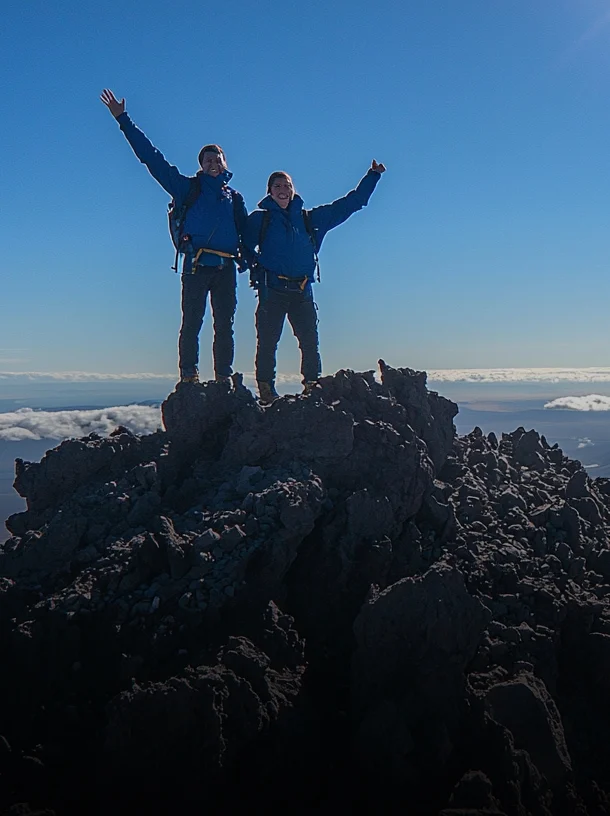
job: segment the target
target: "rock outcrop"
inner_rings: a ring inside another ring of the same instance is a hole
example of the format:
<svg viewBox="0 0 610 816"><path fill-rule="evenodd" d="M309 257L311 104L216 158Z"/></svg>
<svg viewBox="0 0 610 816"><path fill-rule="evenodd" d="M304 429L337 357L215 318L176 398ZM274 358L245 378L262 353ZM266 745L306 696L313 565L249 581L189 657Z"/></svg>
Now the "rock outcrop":
<svg viewBox="0 0 610 816"><path fill-rule="evenodd" d="M285 397L263 409L241 382L178 385L163 405L164 430L141 438L120 427L109 437L66 441L37 463L17 462L15 487L27 501L27 510L6 521L12 536L0 551L0 813L118 814L254 807L294 813L376 810L383 813L444 814L610 814L610 773L604 739L610 713L610 479L591 480L583 468L532 430L487 437L478 429L458 439L452 422L458 407L426 388L426 374L380 363L381 382L370 372L339 371L307 397Z"/></svg>

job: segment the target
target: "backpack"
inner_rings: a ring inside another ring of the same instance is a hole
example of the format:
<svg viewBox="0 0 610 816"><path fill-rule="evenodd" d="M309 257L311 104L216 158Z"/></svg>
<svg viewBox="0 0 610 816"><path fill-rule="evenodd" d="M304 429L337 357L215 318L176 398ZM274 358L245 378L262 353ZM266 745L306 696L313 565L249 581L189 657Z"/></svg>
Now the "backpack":
<svg viewBox="0 0 610 816"><path fill-rule="evenodd" d="M201 191L201 184L200 173L198 173L190 179L190 187L182 205L178 208L173 197L168 206L168 225L171 239L176 250L174 264L171 268L174 272L178 272L178 260L179 254L186 251L190 236L183 234L184 225L188 211L193 205L199 196ZM238 224L238 201L241 196L238 192L231 189L235 223Z"/></svg>
<svg viewBox="0 0 610 816"><path fill-rule="evenodd" d="M305 227L313 247L317 283L320 282L320 267L317 246L317 240L311 217L311 210L302 210L302 213ZM271 214L268 210L264 210L258 240L258 246L260 250L269 226Z"/></svg>

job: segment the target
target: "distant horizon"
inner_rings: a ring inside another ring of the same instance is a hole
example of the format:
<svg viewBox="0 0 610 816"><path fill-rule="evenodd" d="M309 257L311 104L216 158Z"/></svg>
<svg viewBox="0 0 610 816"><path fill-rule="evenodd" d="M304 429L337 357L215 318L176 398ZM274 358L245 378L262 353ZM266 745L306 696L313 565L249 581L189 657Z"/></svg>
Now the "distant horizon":
<svg viewBox="0 0 610 816"><path fill-rule="evenodd" d="M176 385L176 377L146 373L117 374L89 372L0 372L0 441L11 442L46 439L58 440L83 436L93 431L103 435L109 433L118 425L124 425L135 433L150 433L161 425L160 405ZM428 372L428 388L457 403L460 410L506 413L527 411L595 413L610 412L610 368L587 368L579 369L447 369ZM301 393L300 376L296 374L283 374L277 377L279 394ZM253 373L243 373L243 383L255 393L255 381Z"/></svg>
<svg viewBox="0 0 610 816"><path fill-rule="evenodd" d="M461 405L490 407L496 401L502 402L505 408L513 402L523 405L524 400L557 409L607 411L610 407L610 367L530 368L439 369L426 371L428 387ZM138 372L57 371L53 372L0 371L0 415L23 408L58 410L89 410L163 401L176 385L177 377L166 373ZM281 394L301 392L300 374L280 372L277 377L277 388ZM253 372L240 372L246 386L254 392L256 384ZM379 369L376 364L355 370L372 371L379 382Z"/></svg>

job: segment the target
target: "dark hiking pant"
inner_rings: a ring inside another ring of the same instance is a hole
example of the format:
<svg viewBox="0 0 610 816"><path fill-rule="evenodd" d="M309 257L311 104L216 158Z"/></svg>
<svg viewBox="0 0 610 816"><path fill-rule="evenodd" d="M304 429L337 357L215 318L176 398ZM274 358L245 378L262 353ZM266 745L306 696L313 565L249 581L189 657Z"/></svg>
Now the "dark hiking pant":
<svg viewBox="0 0 610 816"><path fill-rule="evenodd" d="M311 290L305 291L282 291L266 287L259 291L259 302L256 314L257 346L255 367L257 381L274 383L276 372L276 353L286 316L298 341L301 353L301 372L304 381L316 380L321 372L316 308Z"/></svg>
<svg viewBox="0 0 610 816"><path fill-rule="evenodd" d="M236 295L236 267L232 261L219 267L210 267L200 266L195 274L182 273L182 322L179 338L179 365L182 374L191 375L199 362L199 333L202 326L209 294L212 308L214 333L213 350L215 376L228 376L232 374L232 366L234 355L234 346L233 325L237 302Z"/></svg>

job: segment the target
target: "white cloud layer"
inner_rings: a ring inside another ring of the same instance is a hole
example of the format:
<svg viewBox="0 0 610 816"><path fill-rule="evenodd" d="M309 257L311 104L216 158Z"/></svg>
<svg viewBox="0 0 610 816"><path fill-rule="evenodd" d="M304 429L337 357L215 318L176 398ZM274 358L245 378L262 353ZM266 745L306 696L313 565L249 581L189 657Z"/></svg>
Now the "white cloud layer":
<svg viewBox="0 0 610 816"><path fill-rule="evenodd" d="M176 381L176 375L147 373L137 373L125 374L82 372L76 371L54 372L16 372L0 371L0 380L19 383L26 382L102 382L117 381L121 382L130 381Z"/></svg>
<svg viewBox="0 0 610 816"><path fill-rule="evenodd" d="M119 425L124 425L134 433L147 434L156 431L161 425L161 413L158 407L133 405L91 410L40 411L25 407L11 413L0 413L0 441L14 441L48 439L62 440L84 436L92 432L102 435L107 435Z"/></svg>
<svg viewBox="0 0 610 816"><path fill-rule="evenodd" d="M471 382L475 383L484 382L496 383L539 382L549 383L570 382L610 382L610 367L592 367L588 368L508 368L486 369L446 369L428 371L428 380L439 382Z"/></svg>
<svg viewBox="0 0 610 816"><path fill-rule="evenodd" d="M177 374L133 373L124 374L71 371L59 372L18 372L0 371L0 382L11 383L50 383L73 382L89 383L104 382L135 382L139 381L152 382L162 382L177 383ZM277 374L276 383L289 385L301 383L301 376L297 374ZM245 385L255 385L255 379L254 372L245 372L243 376Z"/></svg>
<svg viewBox="0 0 610 816"><path fill-rule="evenodd" d="M581 396L568 396L555 399L545 404L543 408L550 409L559 409L585 412L590 411L610 411L610 396L592 394Z"/></svg>
<svg viewBox="0 0 610 816"><path fill-rule="evenodd" d="M437 369L428 371L428 380L436 382L507 383L541 382L546 383L573 382L610 382L610 367L591 367L589 368L506 368L484 369ZM143 372L137 373L102 373L77 371L47 372L27 371L23 372L0 371L0 381L11 382L38 382L42 383L75 382L120 382L139 381L176 383L177 378L176 374ZM301 376L296 374L277 374L277 384L300 384ZM243 372L244 382L248 385L254 384L255 380L253 372Z"/></svg>

